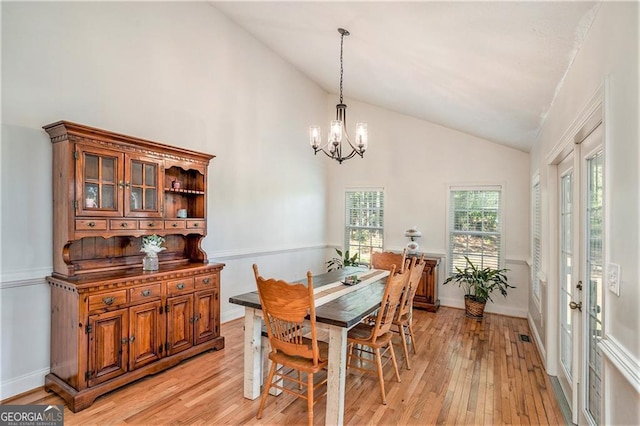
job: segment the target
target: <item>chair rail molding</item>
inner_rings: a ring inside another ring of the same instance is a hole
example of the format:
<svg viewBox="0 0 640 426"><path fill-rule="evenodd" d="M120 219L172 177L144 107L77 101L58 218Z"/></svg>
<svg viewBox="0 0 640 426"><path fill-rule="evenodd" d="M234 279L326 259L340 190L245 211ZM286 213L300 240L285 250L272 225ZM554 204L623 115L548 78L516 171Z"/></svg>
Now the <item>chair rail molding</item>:
<svg viewBox="0 0 640 426"><path fill-rule="evenodd" d="M640 360L636 359L631 353L612 336L605 336L599 344L599 346L605 358L618 369L620 373L624 376L634 389L640 394Z"/></svg>
<svg viewBox="0 0 640 426"><path fill-rule="evenodd" d="M30 285L45 283L45 277L51 274L52 266L47 267L12 271L7 272L3 271L0 276L0 289Z"/></svg>
<svg viewBox="0 0 640 426"><path fill-rule="evenodd" d="M222 251L215 251L209 250L208 253L210 252L209 261L219 261L264 256L283 254L294 252L325 249L332 247L326 244L314 244L316 245L300 246L291 246L252 248L245 248Z"/></svg>
<svg viewBox="0 0 640 426"><path fill-rule="evenodd" d="M50 269L47 274L41 276L25 279L10 280L6 280L0 281L0 290L3 290L11 288L22 287L34 286L39 285L48 285L45 279L45 275L50 274Z"/></svg>

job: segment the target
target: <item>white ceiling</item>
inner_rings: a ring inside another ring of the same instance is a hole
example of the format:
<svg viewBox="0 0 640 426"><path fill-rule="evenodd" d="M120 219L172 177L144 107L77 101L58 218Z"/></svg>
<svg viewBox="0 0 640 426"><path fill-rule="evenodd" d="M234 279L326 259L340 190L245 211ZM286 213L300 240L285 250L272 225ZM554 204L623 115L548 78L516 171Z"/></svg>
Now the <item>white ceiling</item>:
<svg viewBox="0 0 640 426"><path fill-rule="evenodd" d="M459 2L455 1L439 2L365 2L298 2L211 2L211 4L330 93L339 92L339 60L340 38L337 28L342 27L352 32L344 41L344 96L458 130L528 152L537 139L538 132L567 71L598 9L598 2L567 1Z"/></svg>

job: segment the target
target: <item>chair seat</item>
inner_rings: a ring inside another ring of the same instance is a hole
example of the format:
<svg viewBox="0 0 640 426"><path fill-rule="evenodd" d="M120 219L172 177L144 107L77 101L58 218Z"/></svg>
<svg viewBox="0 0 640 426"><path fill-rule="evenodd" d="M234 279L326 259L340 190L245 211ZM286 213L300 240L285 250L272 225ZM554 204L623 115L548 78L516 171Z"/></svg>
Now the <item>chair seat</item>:
<svg viewBox="0 0 640 426"><path fill-rule="evenodd" d="M319 356L318 365L314 366L312 359L304 358L304 357L288 355L282 352L269 353L269 359L273 362L309 373L315 373L328 366L328 345L326 342L318 341ZM305 344L311 345L311 339L303 338Z"/></svg>
<svg viewBox="0 0 640 426"><path fill-rule="evenodd" d="M387 332L378 337L375 342L371 342L371 337L374 330L374 326L363 323L359 323L348 332L348 343L364 344L374 348L379 348L387 346L392 337L392 332Z"/></svg>

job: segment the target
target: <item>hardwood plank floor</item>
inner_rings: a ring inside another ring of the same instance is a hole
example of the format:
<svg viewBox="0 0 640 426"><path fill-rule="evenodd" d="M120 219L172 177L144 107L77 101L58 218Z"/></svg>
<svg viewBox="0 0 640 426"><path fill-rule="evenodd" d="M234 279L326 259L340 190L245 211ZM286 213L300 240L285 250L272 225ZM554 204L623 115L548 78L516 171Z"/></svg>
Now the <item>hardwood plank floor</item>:
<svg viewBox="0 0 640 426"><path fill-rule="evenodd" d="M466 319L462 310L442 306L436 314L418 310L414 314L418 354L412 355L412 370L406 370L400 343L394 345L401 371L401 383L396 383L391 364L384 367L388 404L382 406L376 377L354 371L347 374L345 424L423 425L440 424L490 425L499 424L566 424L534 344L520 340L519 334L530 334L526 319L486 314L483 322ZM239 319L221 325L221 330L226 339L226 349L206 353L184 362L168 371L141 380L97 399L92 406L78 413L65 409L65 425L157 425L280 424L294 425L306 423L306 401L284 394L278 397L269 396L262 420L254 419L260 400L251 401L243 398L243 321ZM2 402L6 404L63 404L61 398L40 389ZM324 424L326 401L323 397L314 407L315 424Z"/></svg>

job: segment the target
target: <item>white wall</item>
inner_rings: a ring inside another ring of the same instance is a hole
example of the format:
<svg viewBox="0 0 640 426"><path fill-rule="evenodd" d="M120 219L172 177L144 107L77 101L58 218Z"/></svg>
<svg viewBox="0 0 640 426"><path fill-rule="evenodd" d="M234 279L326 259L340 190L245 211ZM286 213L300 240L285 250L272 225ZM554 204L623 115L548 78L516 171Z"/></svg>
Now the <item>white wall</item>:
<svg viewBox="0 0 640 426"><path fill-rule="evenodd" d="M605 186L606 196L605 215L607 222L605 242L605 255L608 261L621 265L620 297L604 290L604 343L609 349L605 354L604 378L605 400L603 424L640 424L640 375L637 371L640 364L640 311L637 306L640 301L640 176L639 85L639 2L603 2L588 34L570 69L544 124L538 145L532 153L531 171L539 170L543 194L550 194L546 157L568 129L592 96L608 81L604 91L605 137ZM543 248L549 248L553 244L549 232L549 218L553 213L546 209L543 213ZM549 298L542 303L552 309L558 280L548 272ZM555 342L543 337L542 341L549 355L548 364L553 364L556 355ZM548 254L543 256L543 267L547 272L553 270L553 261ZM622 375L623 371L635 371L635 375Z"/></svg>
<svg viewBox="0 0 640 426"><path fill-rule="evenodd" d="M335 161L329 166L328 203L328 242L341 248L344 244L344 192L346 188L361 187L382 187L385 191L385 249L400 250L408 243L403 231L416 224L423 235L418 241L422 252L444 255L447 251L447 201L449 185L466 184L501 184L504 189L504 254L511 284L516 286L505 299L499 293L493 297L495 303L488 303L486 311L526 317L528 306L529 267L525 264L529 254L529 154L503 146L454 130L362 103L347 100L349 123L368 122L369 147L364 160L354 158L340 166ZM443 305L463 307L463 292L455 285L439 286L439 297ZM439 282L446 278L446 259L442 259ZM328 109L335 114L335 99L330 99Z"/></svg>
<svg viewBox="0 0 640 426"><path fill-rule="evenodd" d="M60 3L2 2L2 52L1 239L0 400L41 385L49 366L49 291L44 278L52 269L51 238L51 143L41 126L62 119L217 155L209 167L208 235L202 244L210 259L227 263L222 275L222 321L242 314L227 303L228 297L252 289L251 263L257 261L265 272L295 278L304 276L306 266L322 273L325 259L325 165L309 154L306 125L326 115L326 93L206 3L156 2L74 2Z"/></svg>

